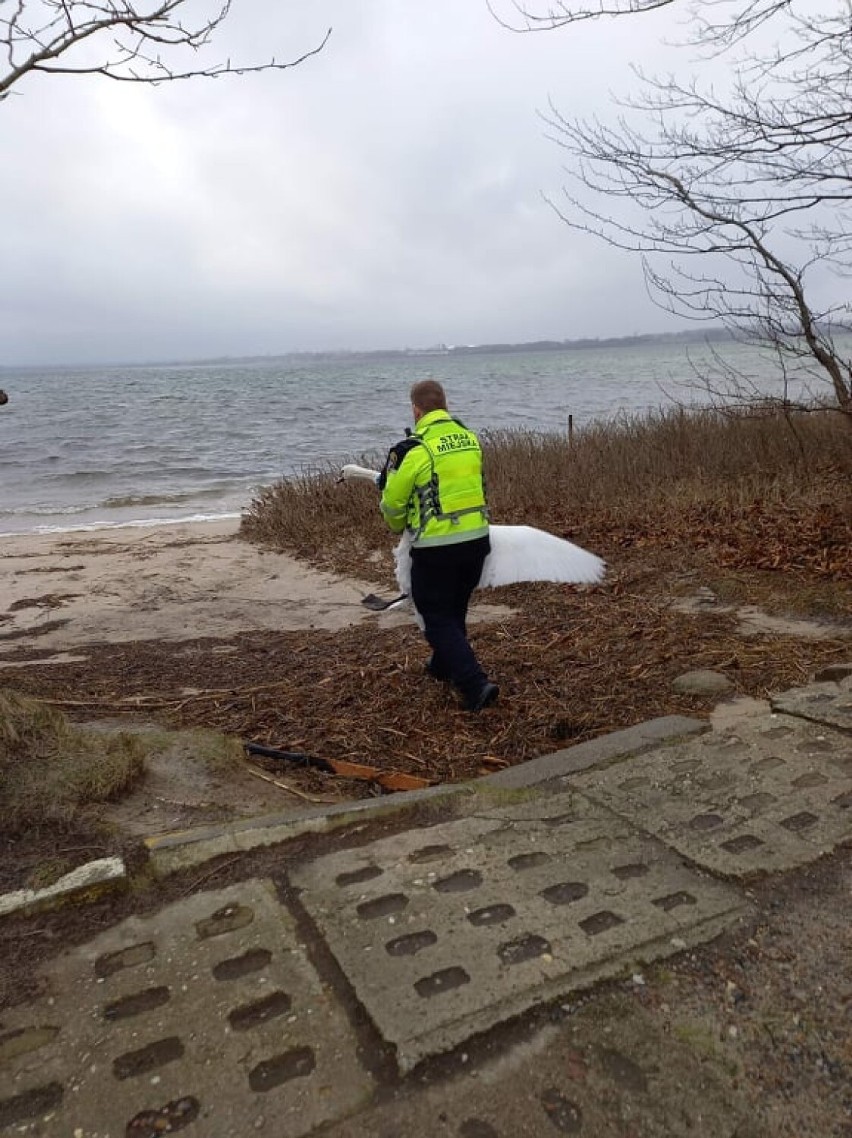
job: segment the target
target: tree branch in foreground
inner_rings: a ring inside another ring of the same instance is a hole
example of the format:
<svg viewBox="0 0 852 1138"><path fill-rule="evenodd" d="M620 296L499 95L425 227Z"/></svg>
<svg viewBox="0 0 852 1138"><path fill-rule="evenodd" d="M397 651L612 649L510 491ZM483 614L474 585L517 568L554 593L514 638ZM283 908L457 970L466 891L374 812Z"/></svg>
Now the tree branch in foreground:
<svg viewBox="0 0 852 1138"><path fill-rule="evenodd" d="M209 47L231 11L231 0L207 7L207 15L184 20L190 9L190 0L153 0L147 4L138 0L0 0L0 52L5 60L5 69L0 72L0 102L24 79L34 74L97 75L119 82L156 84L194 78L218 78L226 75L291 69L323 50L331 35L330 27L315 46L284 62L274 56L266 63L200 62L182 67L183 58L204 52ZM94 45L99 54L93 59L88 49Z"/></svg>

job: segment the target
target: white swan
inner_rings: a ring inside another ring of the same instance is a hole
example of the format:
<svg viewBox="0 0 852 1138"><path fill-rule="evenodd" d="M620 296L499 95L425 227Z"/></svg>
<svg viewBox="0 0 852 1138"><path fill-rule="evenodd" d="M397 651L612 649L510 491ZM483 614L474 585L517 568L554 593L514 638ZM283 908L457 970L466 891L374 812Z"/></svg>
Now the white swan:
<svg viewBox="0 0 852 1138"><path fill-rule="evenodd" d="M492 524L489 528L491 550L485 561L478 587L492 587L521 582L541 581L594 584L602 580L606 569L605 562L597 556L566 540L530 526ZM410 592L410 534L405 531L395 552L396 576L403 597L392 603L401 603ZM377 484L380 472L355 464L346 464L341 468L340 481L365 480Z"/></svg>

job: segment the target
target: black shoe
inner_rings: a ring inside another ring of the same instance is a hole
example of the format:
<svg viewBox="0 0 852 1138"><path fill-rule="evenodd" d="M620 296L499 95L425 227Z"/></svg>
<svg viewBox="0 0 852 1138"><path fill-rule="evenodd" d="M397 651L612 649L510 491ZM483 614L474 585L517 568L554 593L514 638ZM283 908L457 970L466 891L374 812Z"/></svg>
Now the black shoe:
<svg viewBox="0 0 852 1138"><path fill-rule="evenodd" d="M492 682L486 682L482 687L477 695L470 698L467 702L467 710L471 712L476 713L492 705L497 701L499 694L499 689L498 685Z"/></svg>

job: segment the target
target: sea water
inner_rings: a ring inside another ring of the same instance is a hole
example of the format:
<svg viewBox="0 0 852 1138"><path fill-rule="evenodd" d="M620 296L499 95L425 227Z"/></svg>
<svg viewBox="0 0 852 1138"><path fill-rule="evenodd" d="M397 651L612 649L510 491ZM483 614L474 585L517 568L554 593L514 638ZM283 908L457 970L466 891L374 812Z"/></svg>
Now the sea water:
<svg viewBox="0 0 852 1138"><path fill-rule="evenodd" d="M512 428L565 433L570 415L577 429L590 421L707 399L695 385L695 369L711 353L708 347L671 342L555 350L385 356L303 356L245 362L82 368L0 369L0 384L10 399L0 410L0 535L239 516L261 488L279 480L360 460L374 465L410 423L409 388L418 379L434 377L445 383L452 411L478 431ZM769 391L777 380L770 363L740 345L726 345L763 378Z"/></svg>

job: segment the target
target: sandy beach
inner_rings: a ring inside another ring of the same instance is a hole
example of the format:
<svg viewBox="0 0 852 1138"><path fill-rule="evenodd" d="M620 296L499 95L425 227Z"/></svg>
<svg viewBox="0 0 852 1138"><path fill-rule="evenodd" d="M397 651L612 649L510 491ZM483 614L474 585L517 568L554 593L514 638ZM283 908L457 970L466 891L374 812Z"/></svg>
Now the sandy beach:
<svg viewBox="0 0 852 1138"><path fill-rule="evenodd" d="M72 661L86 645L150 640L175 641L211 636L223 638L251 631L339 630L366 621L384 628L412 622L409 612L373 613L362 605L363 596L377 591L377 585L323 573L285 554L260 549L238 538L238 519L163 525L0 537L4 570L0 596L0 667L21 664L23 652L37 653L38 663ZM479 605L478 617L507 613L502 606ZM388 596L396 592L389 564L385 573Z"/></svg>
<svg viewBox="0 0 852 1138"><path fill-rule="evenodd" d="M389 563L372 583L321 572L290 556L260 548L238 538L239 519L0 537L4 571L0 588L0 686L27 687L30 680L71 685L72 702L86 695L80 669L113 678L115 691L114 727L155 729L149 700L141 710L132 706L135 692L148 682L180 699L198 689L198 658L184 644L214 638L213 670L206 686L235 683L235 669L249 667L256 646L264 665L270 635L300 639L307 659L314 639L362 626L366 651L380 631L408 627L420 643L412 612L406 609L375 613L360 603L367 593L397 594ZM338 781L316 797L315 778L294 772L290 776L303 790L277 780L274 786L256 780L257 772L228 767L227 778L207 754L209 743L194 734L179 732L147 759L145 779L120 801L103 806L103 816L122 832L137 835L183 827L215 817L262 813L278 807L337 800L357 792ZM157 659L147 681L121 670L117 660L124 655L143 667L148 656ZM479 604L471 614L473 621L509 615L506 606ZM267 688L281 677L284 691L290 683L274 668L259 677ZM83 720L90 708L74 708Z"/></svg>
<svg viewBox="0 0 852 1138"><path fill-rule="evenodd" d="M250 630L340 629L368 618L376 620L359 602L376 587L321 573L285 555L259 549L237 538L238 519L144 527L134 527L0 538L4 567L0 616L0 660L14 650L30 646L64 655L89 643L146 640L178 640L209 636L223 637ZM393 612L381 617L384 622L406 619Z"/></svg>

